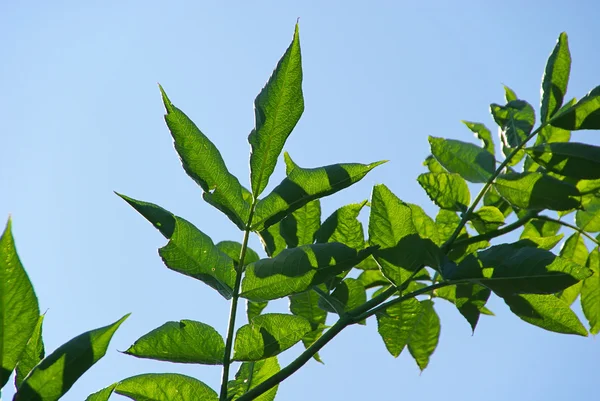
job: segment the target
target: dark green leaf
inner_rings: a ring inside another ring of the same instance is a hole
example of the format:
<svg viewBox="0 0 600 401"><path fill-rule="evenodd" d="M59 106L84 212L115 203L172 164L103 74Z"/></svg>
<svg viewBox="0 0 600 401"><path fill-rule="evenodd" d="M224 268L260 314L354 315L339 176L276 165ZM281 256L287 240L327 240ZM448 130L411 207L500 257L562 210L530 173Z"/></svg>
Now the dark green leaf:
<svg viewBox="0 0 600 401"><path fill-rule="evenodd" d="M532 106L524 100L511 100L504 107L493 103L490 107L494 119L501 129L501 136L504 146L513 148L519 146L527 137L531 132L535 123L535 113Z"/></svg>
<svg viewBox="0 0 600 401"><path fill-rule="evenodd" d="M18 389L25 378L30 372L45 356L45 352L42 334L42 326L44 318L44 315L40 316L33 332L22 355L21 356L16 368L15 383L15 387Z"/></svg>
<svg viewBox="0 0 600 401"><path fill-rule="evenodd" d="M74 338L61 346L35 366L22 383L13 401L39 400L44 401L55 401L62 397L80 377L100 359L104 356L112 337L118 328L129 315L126 315L113 324L84 333Z"/></svg>
<svg viewBox="0 0 600 401"><path fill-rule="evenodd" d="M302 75L301 53L298 26L297 24L292 42L278 63L267 83L256 98L254 103L255 111L255 127L249 135L248 140L251 146L250 165L250 174L252 191L255 197L259 196L265 188L274 169L285 142L299 120L304 110L304 102L302 90Z"/></svg>
<svg viewBox="0 0 600 401"><path fill-rule="evenodd" d="M222 241L216 244L216 246L219 250L228 256L233 260L236 265L239 264L239 259L241 252L242 244L238 242L234 241ZM245 256L244 265L246 265L258 261L260 258L257 253L253 250L247 246Z"/></svg>
<svg viewBox="0 0 600 401"><path fill-rule="evenodd" d="M575 186L545 174L529 172L531 173L511 173L500 175L495 181L495 188L507 201L518 208L524 209L541 210L545 209L556 210L569 210L580 206L579 192Z"/></svg>
<svg viewBox="0 0 600 401"><path fill-rule="evenodd" d="M253 319L252 322L239 328L236 334L234 346L234 359L237 361L256 361L268 358L276 355L286 350L294 345L301 340L307 333L311 331L311 325L305 318L298 316L283 314L272 313L258 316Z"/></svg>
<svg viewBox="0 0 600 401"><path fill-rule="evenodd" d="M385 185L381 184L375 186L373 190L369 228L370 244L380 246L374 256L381 267L383 274L398 286L405 281L415 269L419 269L423 265L439 268L440 263L444 256L438 246L439 238L435 224L418 206L405 203L398 199Z"/></svg>
<svg viewBox="0 0 600 401"><path fill-rule="evenodd" d="M443 209L447 209L457 211L466 211L470 203L470 193L466 182L460 175L447 173L426 173L420 175L417 180L421 186L426 192L431 200L438 206Z"/></svg>
<svg viewBox="0 0 600 401"><path fill-rule="evenodd" d="M600 85L591 91L576 103L570 107L565 109L561 112L557 113L550 121L553 126L567 130L585 130L589 129L593 130L600 129Z"/></svg>
<svg viewBox="0 0 600 401"><path fill-rule="evenodd" d="M501 225L504 225L504 216L502 212L495 207L491 206L484 206L477 210L471 215L470 219L473 225L479 234L484 234L493 231L497 230Z"/></svg>
<svg viewBox="0 0 600 401"><path fill-rule="evenodd" d="M282 250L286 249L287 245L281 233L280 222L270 226L266 229L259 232L259 237L268 256L273 257L277 256Z"/></svg>
<svg viewBox="0 0 600 401"><path fill-rule="evenodd" d="M492 136L490 131L484 124L480 123L466 121L462 121L476 136L479 140L483 141L483 148L493 155L495 154L495 147Z"/></svg>
<svg viewBox="0 0 600 401"><path fill-rule="evenodd" d="M569 237L564 244L559 254L561 258L569 260L582 266L585 266L588 259L588 251L582 236L577 232ZM569 305L573 303L579 295L584 281L579 281L579 282L567 288L558 294L559 297Z"/></svg>
<svg viewBox="0 0 600 401"><path fill-rule="evenodd" d="M584 281L581 291L581 303L584 314L588 321L590 326L590 332L595 335L600 332L600 256L598 248L597 246L590 254L586 265L593 271L593 275L586 279Z"/></svg>
<svg viewBox="0 0 600 401"><path fill-rule="evenodd" d="M479 290L480 285L468 283L469 284L465 284L451 285L443 287L437 289L433 291L434 296L444 299L456 305L457 303L457 287L464 286L466 287L461 291L461 295L470 293L473 294L479 294L484 295L480 289ZM467 302L473 304L477 307L480 314L494 316L494 313L485 306L485 301L482 305L477 299L473 299L473 297L469 297ZM461 298L465 298L461 296ZM463 312L459 310L462 313Z"/></svg>
<svg viewBox="0 0 600 401"><path fill-rule="evenodd" d="M89 395L86 399L86 401L108 401L114 390L118 384L119 383L115 383L103 389L102 389L95 393Z"/></svg>
<svg viewBox="0 0 600 401"><path fill-rule="evenodd" d="M527 149L528 154L539 164L548 170L557 174L578 179L596 179L600 178L600 147L593 146L582 143L570 142L558 142L548 144L535 146Z"/></svg>
<svg viewBox="0 0 600 401"><path fill-rule="evenodd" d="M242 284L242 291L241 296L254 301L262 301L275 299L305 291L315 285L320 284L337 275L350 269L373 252L375 248L369 248L359 251L338 243L308 245L284 250L274 258L264 259L248 266Z"/></svg>
<svg viewBox="0 0 600 401"><path fill-rule="evenodd" d="M425 160L423 163L424 167L425 165L431 173L439 173L446 172L446 169L437 161L433 155L429 155Z"/></svg>
<svg viewBox="0 0 600 401"><path fill-rule="evenodd" d="M171 103L161 86L160 88L164 104L167 112L165 120L171 132L176 150L179 155L184 169L189 176L201 187L204 192L203 196L206 201L226 214L240 229L244 230L249 214L251 197L248 190L242 187L237 178L229 172L220 153L216 147L197 127L185 114Z"/></svg>
<svg viewBox="0 0 600 401"><path fill-rule="evenodd" d="M11 227L11 221L9 217L5 230L0 238L0 389L5 385L18 362L22 353L26 349L28 341L34 332L40 316L38 302L32 285L17 253Z"/></svg>
<svg viewBox="0 0 600 401"><path fill-rule="evenodd" d="M431 151L440 164L450 172L458 174L466 180L475 183L486 183L495 171L495 160L493 155L488 151L470 143L449 139L429 137Z"/></svg>
<svg viewBox="0 0 600 401"><path fill-rule="evenodd" d="M523 294L504 297L505 301L513 313L523 320L529 323L549 331L560 333L587 336L587 331L580 321L575 313L570 309L568 304L553 295Z"/></svg>
<svg viewBox="0 0 600 401"><path fill-rule="evenodd" d="M144 374L127 378L119 383L114 391L118 394L125 396L133 400L138 401L218 401L217 393L201 381L188 376L172 373L154 373L152 374Z"/></svg>
<svg viewBox="0 0 600 401"><path fill-rule="evenodd" d="M435 311L433 301L429 300L420 301L421 307L417 316L416 323L409 336L407 344L410 353L413 357L422 371L428 366L430 356L432 355L436 348L438 343L441 329L439 317Z"/></svg>
<svg viewBox="0 0 600 401"><path fill-rule="evenodd" d="M471 326L472 330L474 332L480 316L481 312L490 296L492 292L487 288L477 284L473 284L465 284L457 285L455 294L456 298L455 303L460 313L464 316Z"/></svg>
<svg viewBox="0 0 600 401"><path fill-rule="evenodd" d="M211 365L218 365L222 364L225 346L223 338L215 329L208 325L200 322L188 320L182 320L178 322L171 321L164 324L141 337L123 353L137 357L180 363L193 363Z"/></svg>
<svg viewBox="0 0 600 401"><path fill-rule="evenodd" d="M422 307L420 303L414 298L410 298L403 302L395 304L389 307L383 312L377 313L378 331L382 338L387 349L394 357L398 357L405 347L417 325Z"/></svg>
<svg viewBox="0 0 600 401"><path fill-rule="evenodd" d="M559 37L556 45L547 62L541 88L542 93L540 118L543 123L553 117L560 108L563 102L567 89L568 81L570 73L571 61L570 51L569 51L567 34L563 32Z"/></svg>
<svg viewBox="0 0 600 401"><path fill-rule="evenodd" d="M148 202L140 201L116 192L115 193L124 200L150 222L158 229L165 238L170 239L175 228L175 218L173 214L159 206Z"/></svg>
<svg viewBox="0 0 600 401"><path fill-rule="evenodd" d="M313 200L333 194L361 180L371 170L386 161L381 161L367 165L355 163L347 164L337 164L311 169L302 168L296 165L282 182L268 195L258 202L252 225L252 229L256 231L262 231ZM293 163L286 152L285 154L286 163Z"/></svg>
<svg viewBox="0 0 600 401"><path fill-rule="evenodd" d="M280 231L288 247L291 248L303 245L312 244L315 238L315 234L321 225L321 209L319 200L314 200L301 207L283 219L280 224Z"/></svg>
<svg viewBox="0 0 600 401"><path fill-rule="evenodd" d="M235 379L228 382L228 401L233 401L240 397L247 392L281 370L276 357L272 357L264 360L253 362L245 362L241 364L240 368L236 374ZM275 386L253 400L257 401L273 401L276 395L278 386Z"/></svg>
<svg viewBox="0 0 600 401"><path fill-rule="evenodd" d="M535 294L552 294L562 290L590 276L590 270L571 261L557 256L548 251L531 246L533 244L528 240L522 240L517 243L497 245L478 253L478 257L470 255L461 263L452 279L471 279L489 288L500 296L528 293Z"/></svg>
<svg viewBox="0 0 600 401"><path fill-rule="evenodd" d="M592 196L584 205L584 210L578 210L575 217L576 226L587 232L594 233L600 231L600 197Z"/></svg>
<svg viewBox="0 0 600 401"><path fill-rule="evenodd" d="M367 204L367 200L359 204L349 204L338 209L325 220L315 235L315 238L318 243L339 242L356 249L363 249L365 244L364 235L364 231L362 223L358 220L358 216L363 207Z"/></svg>
<svg viewBox="0 0 600 401"><path fill-rule="evenodd" d="M250 321L255 317L261 314L263 310L267 307L268 303L267 301L261 302L255 302L248 300L247 303L247 315L248 321Z"/></svg>

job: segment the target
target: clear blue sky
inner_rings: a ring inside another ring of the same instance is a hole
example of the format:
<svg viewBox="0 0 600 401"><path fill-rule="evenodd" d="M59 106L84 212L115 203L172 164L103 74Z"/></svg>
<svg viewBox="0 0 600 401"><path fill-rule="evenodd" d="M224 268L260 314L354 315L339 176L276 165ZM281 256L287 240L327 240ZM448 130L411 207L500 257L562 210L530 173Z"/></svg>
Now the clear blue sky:
<svg viewBox="0 0 600 401"><path fill-rule="evenodd" d="M224 333L229 304L206 286L166 269L155 251L166 241L149 223L113 194L113 190L160 205L190 220L215 240L241 240L241 233L220 213L202 201L200 189L182 171L164 120L157 82L164 86L174 104L186 112L220 149L231 171L248 183L248 134L253 125L253 101L292 38L294 24L299 16L304 69L305 114L284 148L302 166L391 159L354 187L323 201L324 216L339 206L368 198L372 184L384 182L403 200L423 205L432 214L435 209L415 180L428 153L427 135L469 140L474 138L459 120L481 121L493 127L487 105L502 101L504 83L535 106L539 105L539 85L546 60L560 32L568 31L573 62L569 95L579 97L600 82L598 3L594 1L453 1L373 2L331 1L222 3L193 1L53 1L0 2L0 215L4 220L11 213L19 253L35 286L42 310L47 310L43 336L49 351L81 332L110 323L128 312L134 313L115 336L107 355L79 381L63 399L81 401L91 392L130 375L147 372L174 371L195 376L217 389L221 368L139 360L118 353L143 334L169 320L190 319L204 321ZM488 305L498 316L482 318L474 337L467 322L450 305L437 301L442 323L441 340L428 368L422 375L406 351L397 359L390 357L376 331L376 322L347 329L321 352L325 365L313 362L279 387L279 400L376 400L445 399L466 401L591 399L597 391L599 348L597 339L550 334L518 320L498 298ZM597 132L576 133L577 141L598 143ZM280 165L270 187L284 174ZM253 239L253 249L263 250Z"/></svg>

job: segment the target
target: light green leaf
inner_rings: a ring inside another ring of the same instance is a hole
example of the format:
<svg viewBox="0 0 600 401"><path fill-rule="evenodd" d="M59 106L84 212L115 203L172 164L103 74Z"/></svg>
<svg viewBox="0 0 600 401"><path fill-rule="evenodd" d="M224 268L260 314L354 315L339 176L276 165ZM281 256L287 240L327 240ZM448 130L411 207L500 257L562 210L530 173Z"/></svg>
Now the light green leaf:
<svg viewBox="0 0 600 401"><path fill-rule="evenodd" d="M347 278L337 284L334 290L331 294L330 297L341 307L339 312L352 310L366 302L367 298L365 288L359 280L352 278ZM326 310L333 313L338 313L338 311L324 302L320 302L319 305Z"/></svg>
<svg viewBox="0 0 600 401"><path fill-rule="evenodd" d="M497 208L492 206L483 206L478 210L471 215L470 219L474 227L479 234L484 234L493 231L497 230L500 226L504 225L504 216L502 212Z"/></svg>
<svg viewBox="0 0 600 401"><path fill-rule="evenodd" d="M249 201L251 201L249 191L240 184L238 179L229 172L221 155L216 147L197 127L185 114L171 103L161 86L160 88L166 112L165 120L171 132L176 150L180 157L184 170L204 191L203 198L209 203L227 215L240 229L244 229L249 215L250 209Z"/></svg>
<svg viewBox="0 0 600 401"><path fill-rule="evenodd" d="M593 130L600 129L600 85L591 91L573 105L556 114L550 121L553 126L567 130Z"/></svg>
<svg viewBox="0 0 600 401"><path fill-rule="evenodd" d="M595 247L593 251L590 254L586 265L593 271L593 275L584 280L581 292L581 303L584 314L588 321L590 326L590 332L595 335L600 332L600 257L598 247Z"/></svg>
<svg viewBox="0 0 600 401"><path fill-rule="evenodd" d="M425 165L431 173L439 173L446 172L446 169L437 161L433 155L429 155L425 160L423 163L424 167Z"/></svg>
<svg viewBox="0 0 600 401"><path fill-rule="evenodd" d="M442 243L448 240L458 225L461 219L455 212L448 210L440 209L436 217L435 222L440 240Z"/></svg>
<svg viewBox="0 0 600 401"><path fill-rule="evenodd" d="M547 62L541 88L542 93L540 118L542 123L553 117L560 108L563 102L566 93L570 73L571 61L570 51L569 51L567 34L564 32L559 35L557 43L552 52Z"/></svg>
<svg viewBox="0 0 600 401"><path fill-rule="evenodd" d="M255 301L262 301L275 299L305 291L314 285L318 285L337 275L350 269L373 252L375 248L368 248L364 250L358 251L340 243L329 243L325 244L313 244L284 250L274 258L264 259L248 266L242 284L242 297Z"/></svg>
<svg viewBox="0 0 600 401"><path fill-rule="evenodd" d="M291 313L297 316L300 316L308 320L311 326L311 331L304 336L302 341L306 349L323 334L324 329L327 316L327 312L319 307L318 303L320 296L314 291L309 290L301 293L292 295L289 297L290 301L290 306L289 306ZM319 362L322 362L317 354L313 357Z"/></svg>
<svg viewBox="0 0 600 401"><path fill-rule="evenodd" d="M182 363L193 363L211 365L222 365L225 346L223 338L215 329L208 325L200 322L189 320L168 322L144 335L131 346L124 353L135 357Z"/></svg>
<svg viewBox="0 0 600 401"><path fill-rule="evenodd" d="M366 200L359 204L352 204L346 205L338 209L325 220L315 235L316 242L320 243L335 242L339 242L356 249L363 249L365 245L363 224L358 220L358 216L363 207L367 204Z"/></svg>
<svg viewBox="0 0 600 401"><path fill-rule="evenodd" d="M235 400L269 378L281 370L276 357L272 357L264 360L253 362L245 362L241 364L240 368L236 374L235 379L228 382L228 391L227 400L231 401ZM257 401L274 401L278 387L277 385L272 388L253 400Z"/></svg>
<svg viewBox="0 0 600 401"><path fill-rule="evenodd" d="M600 178L600 147L574 142L558 142L533 147L527 149L527 153L539 164L550 171L563 176L579 179L596 179Z"/></svg>
<svg viewBox="0 0 600 401"><path fill-rule="evenodd" d="M466 180L475 183L486 183L495 171L495 160L493 155L488 151L473 144L456 140L432 137L428 137L432 153L441 165L450 172L458 174Z"/></svg>
<svg viewBox="0 0 600 401"><path fill-rule="evenodd" d="M466 182L460 175L447 173L426 173L420 175L417 180L421 186L426 192L430 199L438 206L443 209L447 209L457 211L466 211L470 202L470 193Z"/></svg>
<svg viewBox="0 0 600 401"><path fill-rule="evenodd" d="M239 259L241 252L242 244L238 242L234 241L222 241L216 244L216 246L219 250L228 256L233 260L236 265L239 264ZM245 256L244 265L246 265L258 261L260 258L256 252L249 247L247 247Z"/></svg>
<svg viewBox="0 0 600 401"><path fill-rule="evenodd" d="M274 257L278 255L282 250L286 249L287 245L281 233L281 222L278 222L259 232L259 237L265 251L269 257Z"/></svg>
<svg viewBox="0 0 600 401"><path fill-rule="evenodd" d="M414 298L410 298L403 302L395 304L389 307L384 311L377 314L378 331L383 340L386 347L392 356L397 357L401 354L417 325L422 307L418 300Z"/></svg>
<svg viewBox="0 0 600 401"><path fill-rule="evenodd" d="M5 385L27 346L29 340L34 332L40 316L38 301L31 283L17 253L11 228L12 224L9 217L5 230L0 238L0 389Z"/></svg>
<svg viewBox="0 0 600 401"><path fill-rule="evenodd" d="M595 196L591 196L588 200L584 205L584 210L578 210L575 217L576 226L587 232L594 233L600 231L600 197Z"/></svg>
<svg viewBox="0 0 600 401"><path fill-rule="evenodd" d="M553 295L523 294L504 297L504 300L510 308L513 313L523 320L531 324L553 332L586 336L588 335L587 331L580 321L576 314L570 309L568 304Z"/></svg>
<svg viewBox="0 0 600 401"><path fill-rule="evenodd" d="M504 106L493 104L489 107L494 119L501 129L501 136L504 146L513 148L519 146L527 137L531 132L535 123L535 113L532 106L524 100L511 100Z"/></svg>
<svg viewBox="0 0 600 401"><path fill-rule="evenodd" d="M119 383L115 383L111 385L94 393L89 395L86 399L86 401L108 401L114 390L118 384Z"/></svg>
<svg viewBox="0 0 600 401"><path fill-rule="evenodd" d="M369 289L375 287L385 285L389 285L391 284L379 270L364 270L358 277L358 281L362 284L365 289Z"/></svg>
<svg viewBox="0 0 600 401"><path fill-rule="evenodd" d="M307 204L296 210L281 221L280 230L281 234L285 240L288 247L291 248L303 245L312 244L315 238L315 234L321 225L321 209L319 200L317 199Z"/></svg>
<svg viewBox="0 0 600 401"><path fill-rule="evenodd" d="M274 169L285 142L299 120L304 110L304 102L302 90L302 73L301 54L298 25L296 25L292 42L278 63L267 83L256 98L254 103L255 111L255 127L247 138L251 146L250 163L250 173L252 193L257 198L264 190Z"/></svg>
<svg viewBox="0 0 600 401"><path fill-rule="evenodd" d="M509 87L505 85L504 86L505 96L505 100L507 103L509 102L518 100L518 97L516 93Z"/></svg>
<svg viewBox="0 0 600 401"><path fill-rule="evenodd" d="M531 173L509 173L501 175L495 180L495 189L512 205L522 209L541 210L545 209L556 210L569 210L580 206L579 192L575 186L545 174L529 172Z"/></svg>
<svg viewBox="0 0 600 401"><path fill-rule="evenodd" d="M507 217L514 211L510 205L505 199L501 197L497 190L493 186L484 194L484 202L483 202L485 206L493 206L502 212L505 217Z"/></svg>
<svg viewBox="0 0 600 401"><path fill-rule="evenodd" d="M234 360L239 361L256 361L268 358L276 355L286 350L294 345L302 339L307 333L311 331L311 325L305 318L298 316L283 314L273 313L271 314L266 314L255 317L250 323L239 328L236 334L234 345Z"/></svg>
<svg viewBox="0 0 600 401"><path fill-rule="evenodd" d="M439 269L440 263L444 256L438 246L439 238L435 224L418 206L408 204L400 201L384 184L374 186L371 203L371 213L369 223L369 243L380 247L375 253L375 258L381 267L384 275L397 285L403 283L415 269L419 269L423 265Z"/></svg>
<svg viewBox="0 0 600 401"><path fill-rule="evenodd" d="M417 316L416 323L409 336L407 344L410 354L413 356L422 372L428 365L430 357L436 349L439 339L441 329L439 317L435 311L433 301L429 300L420 301L421 307Z"/></svg>
<svg viewBox="0 0 600 401"><path fill-rule="evenodd" d="M528 293L533 294L552 294L565 289L590 276L592 272L587 268L579 265L569 260L556 256L550 252L531 246L530 240L522 240L515 243L497 245L478 253L478 257L471 255L461 262L452 279L470 279L489 288L500 296Z"/></svg>
<svg viewBox="0 0 600 401"><path fill-rule="evenodd" d="M32 400L55 401L62 397L83 374L104 356L114 333L129 315L126 315L113 324L84 333L74 338L61 346L35 366L22 383L13 401L27 401Z"/></svg>
<svg viewBox="0 0 600 401"><path fill-rule="evenodd" d="M136 401L212 401L217 401L218 397L217 393L201 381L188 376L172 373L154 373L138 375L128 378L120 382L114 391L118 394L125 396Z"/></svg>
<svg viewBox="0 0 600 401"><path fill-rule="evenodd" d="M45 356L45 350L42 335L42 326L44 318L44 315L40 316L33 332L21 356L16 368L15 383L15 387L18 389L25 378L30 372Z"/></svg>
<svg viewBox="0 0 600 401"><path fill-rule="evenodd" d="M544 220L536 219L534 218L528 222L525 226L522 234L521 239L537 237L551 237L556 235L562 227L560 223Z"/></svg>
<svg viewBox="0 0 600 401"><path fill-rule="evenodd" d="M481 123L465 121L461 121L475 134L475 136L483 142L483 148L493 155L495 154L495 147L493 139L490 131L485 125Z"/></svg>
<svg viewBox="0 0 600 401"><path fill-rule="evenodd" d="M296 165L282 182L268 195L258 202L252 225L252 231L262 231L313 200L333 194L361 180L371 170L386 161L381 161L367 165L355 163L347 164L337 164L311 169L305 169ZM293 163L286 152L285 155L287 163Z"/></svg>
<svg viewBox="0 0 600 401"><path fill-rule="evenodd" d="M248 300L247 301L246 306L248 320L250 321L255 317L261 314L263 310L267 307L268 303L267 301L261 302L256 302Z"/></svg>
<svg viewBox="0 0 600 401"><path fill-rule="evenodd" d="M580 233L576 232L567 239L560 251L559 256L564 259L570 260L582 266L585 266L588 259L588 251L583 238ZM584 281L580 281L570 287L569 287L557 294L557 296L570 305L574 302L579 295Z"/></svg>

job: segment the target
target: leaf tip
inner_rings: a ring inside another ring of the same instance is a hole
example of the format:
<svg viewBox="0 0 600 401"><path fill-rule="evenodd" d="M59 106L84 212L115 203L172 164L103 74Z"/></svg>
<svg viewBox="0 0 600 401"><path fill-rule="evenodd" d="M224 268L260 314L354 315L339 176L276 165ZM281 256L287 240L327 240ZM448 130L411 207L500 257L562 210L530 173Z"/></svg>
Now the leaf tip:
<svg viewBox="0 0 600 401"><path fill-rule="evenodd" d="M167 112L167 114L173 112L174 108L174 107L163 88L160 84L158 84L161 95L163 102L164 105Z"/></svg>

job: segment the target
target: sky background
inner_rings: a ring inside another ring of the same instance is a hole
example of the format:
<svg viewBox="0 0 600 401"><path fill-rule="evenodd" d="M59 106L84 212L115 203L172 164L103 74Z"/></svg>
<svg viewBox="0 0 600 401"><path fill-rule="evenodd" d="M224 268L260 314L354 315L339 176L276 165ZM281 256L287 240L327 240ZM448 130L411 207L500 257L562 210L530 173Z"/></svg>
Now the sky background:
<svg viewBox="0 0 600 401"><path fill-rule="evenodd" d="M106 357L85 374L63 399L81 401L90 393L125 377L146 372L179 372L191 375L218 389L221 367L172 364L138 359L118 353L142 335L169 320L198 319L225 333L229 304L209 287L165 268L156 252L166 239L112 191L156 203L194 223L217 242L226 239L241 241L242 233L223 215L201 200L201 189L183 172L166 127L157 82L162 84L174 104L187 113L220 150L230 170L248 186L248 135L254 123L253 101L291 40L298 16L303 54L305 113L284 147L300 166L313 167L339 162L367 162L390 159L354 187L323 200L323 219L340 206L368 199L373 184L384 183L404 201L420 204L433 216L436 210L415 180L429 151L427 135L476 141L460 119L494 124L487 109L491 102L503 103L503 83L539 109L539 89L543 68L561 30L568 32L573 62L568 95L580 97L600 83L599 24L600 3L596 1L448 1L390 2L314 1L295 2L111 1L58 1L0 1L0 218L11 215L18 251L36 290L42 311L47 311L43 329L47 352L82 332L108 324L131 311L132 315L114 337ZM321 351L325 366L312 361L280 386L278 400L473 400L590 399L597 391L599 340L546 332L521 321L496 297L488 304L497 317L482 316L475 335L454 307L440 300L436 304L442 323L441 340L428 368L422 374L406 350L396 359L389 355L376 331L376 320L346 330ZM597 131L574 133L576 141L599 144ZM265 193L284 177L281 162ZM298 345L280 359L284 365L303 349ZM8 387L2 393L7 401L13 396ZM255 237L250 246L263 251Z"/></svg>

